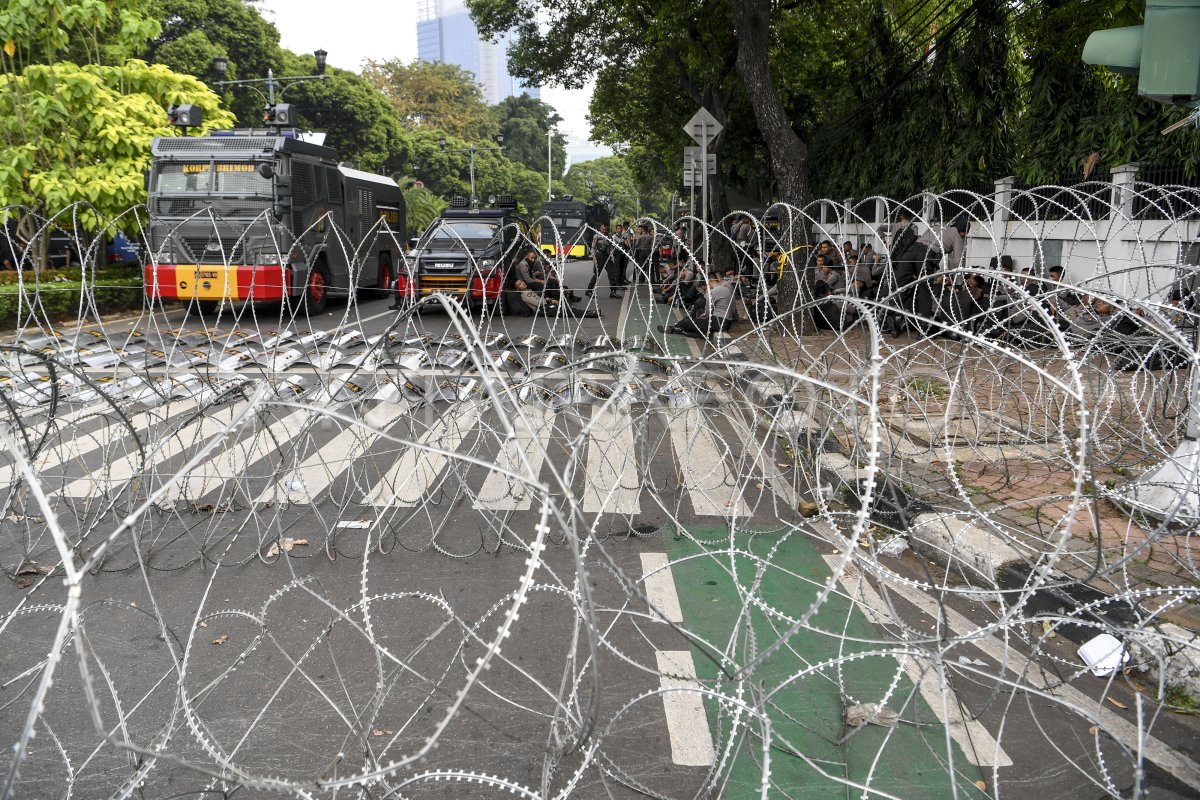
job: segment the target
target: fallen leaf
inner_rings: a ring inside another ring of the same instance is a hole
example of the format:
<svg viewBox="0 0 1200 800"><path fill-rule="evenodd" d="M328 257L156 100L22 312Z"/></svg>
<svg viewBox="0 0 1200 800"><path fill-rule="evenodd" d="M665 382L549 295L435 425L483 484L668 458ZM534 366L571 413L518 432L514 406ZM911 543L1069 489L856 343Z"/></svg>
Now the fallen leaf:
<svg viewBox="0 0 1200 800"><path fill-rule="evenodd" d="M199 623L199 627L206 628L208 627L206 622L203 622L203 621Z"/></svg>
<svg viewBox="0 0 1200 800"><path fill-rule="evenodd" d="M1095 726L1091 726L1088 730L1089 734L1095 736L1098 732L1098 728Z"/></svg>
<svg viewBox="0 0 1200 800"><path fill-rule="evenodd" d="M212 645L222 645L229 641L229 636L224 634L212 641Z"/></svg>
<svg viewBox="0 0 1200 800"><path fill-rule="evenodd" d="M1145 685L1135 680L1131 680L1130 683L1135 690L1139 692L1145 692L1146 690Z"/></svg>
<svg viewBox="0 0 1200 800"><path fill-rule="evenodd" d="M1106 699L1111 703L1119 708L1124 709L1128 708L1126 705L1112 697L1108 696Z"/></svg>
<svg viewBox="0 0 1200 800"><path fill-rule="evenodd" d="M28 561L23 564L17 569L16 574L17 576L28 575L37 575L41 574L41 569L36 564L36 562Z"/></svg>
<svg viewBox="0 0 1200 800"><path fill-rule="evenodd" d="M373 736L379 737L393 734L393 732L389 730L379 729L375 729L371 732Z"/></svg>
<svg viewBox="0 0 1200 800"><path fill-rule="evenodd" d="M48 575L53 573L55 570L55 565L47 565L41 568L41 572Z"/></svg>
<svg viewBox="0 0 1200 800"><path fill-rule="evenodd" d="M34 581L29 578L24 578L20 580L16 584L18 589L26 589L33 585Z"/></svg>
<svg viewBox="0 0 1200 800"><path fill-rule="evenodd" d="M819 506L815 503L805 501L798 504L798 511L802 517L811 517L816 516L819 512Z"/></svg>
<svg viewBox="0 0 1200 800"><path fill-rule="evenodd" d="M214 511L215 507L212 503L205 504L192 504L192 513L209 512Z"/></svg>
<svg viewBox="0 0 1200 800"><path fill-rule="evenodd" d="M986 782L982 780L976 780L975 785L982 791L986 791L987 787Z"/></svg>
<svg viewBox="0 0 1200 800"><path fill-rule="evenodd" d="M1057 634L1053 630L1053 624L1048 620L1042 622L1043 631L1047 634L1047 638L1056 638Z"/></svg>
<svg viewBox="0 0 1200 800"><path fill-rule="evenodd" d="M273 543L267 552L267 556L269 557L278 555L281 549L289 553L295 546L308 546L310 542L306 539L294 539L285 537L277 542Z"/></svg>

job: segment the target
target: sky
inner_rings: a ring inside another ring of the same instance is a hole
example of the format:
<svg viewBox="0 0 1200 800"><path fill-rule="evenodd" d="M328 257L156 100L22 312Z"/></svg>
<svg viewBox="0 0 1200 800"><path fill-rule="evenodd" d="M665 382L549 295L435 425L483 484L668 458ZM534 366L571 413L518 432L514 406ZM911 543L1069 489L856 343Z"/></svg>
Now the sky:
<svg viewBox="0 0 1200 800"><path fill-rule="evenodd" d="M259 0L259 7L281 32L281 45L290 50L303 53L322 48L328 52L328 63L333 66L358 72L366 60L383 60L395 58L408 62L416 58L416 0L397 0L390 2L375 0L337 0L332 4L326 0ZM586 117L591 88L573 91L543 86L541 99L553 107L564 120L558 128L568 136L568 153L571 161L576 162L611 154L607 147L589 142L590 130Z"/></svg>

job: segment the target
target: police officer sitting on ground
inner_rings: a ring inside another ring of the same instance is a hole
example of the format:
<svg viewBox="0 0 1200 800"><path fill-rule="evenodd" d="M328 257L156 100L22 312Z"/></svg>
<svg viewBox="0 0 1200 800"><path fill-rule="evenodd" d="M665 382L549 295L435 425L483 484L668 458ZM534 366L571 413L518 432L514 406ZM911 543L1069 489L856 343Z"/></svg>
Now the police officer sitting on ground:
<svg viewBox="0 0 1200 800"><path fill-rule="evenodd" d="M733 287L718 273L709 276L706 297L701 310L699 301L693 313L671 326L658 325L659 332L689 336L699 338L706 338L724 331L734 322L736 313L733 301Z"/></svg>
<svg viewBox="0 0 1200 800"><path fill-rule="evenodd" d="M559 301L578 302L581 298L575 296L573 292L564 289L556 274L542 259L539 250L535 247L530 246L526 251L523 258L517 266L518 276L527 286L529 290L538 292Z"/></svg>

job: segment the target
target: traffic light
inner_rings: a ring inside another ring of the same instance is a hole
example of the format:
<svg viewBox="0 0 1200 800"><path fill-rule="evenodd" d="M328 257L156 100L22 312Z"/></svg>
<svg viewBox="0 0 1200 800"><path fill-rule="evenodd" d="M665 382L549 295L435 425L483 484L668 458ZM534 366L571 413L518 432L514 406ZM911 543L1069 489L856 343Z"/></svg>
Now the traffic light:
<svg viewBox="0 0 1200 800"><path fill-rule="evenodd" d="M286 103L279 103L272 105L268 105L264 107L263 120L265 124L272 126L291 126L294 122L294 118L293 105Z"/></svg>
<svg viewBox="0 0 1200 800"><path fill-rule="evenodd" d="M187 104L173 104L168 109L168 120L171 125L184 128L193 127L199 127L202 123L202 110L199 106Z"/></svg>
<svg viewBox="0 0 1200 800"><path fill-rule="evenodd" d="M1084 47L1082 58L1085 63L1105 66L1115 72L1139 76L1138 91L1140 95L1161 103L1179 105L1191 105L1200 100L1200 0L1147 0L1144 25L1096 31L1090 35Z"/></svg>

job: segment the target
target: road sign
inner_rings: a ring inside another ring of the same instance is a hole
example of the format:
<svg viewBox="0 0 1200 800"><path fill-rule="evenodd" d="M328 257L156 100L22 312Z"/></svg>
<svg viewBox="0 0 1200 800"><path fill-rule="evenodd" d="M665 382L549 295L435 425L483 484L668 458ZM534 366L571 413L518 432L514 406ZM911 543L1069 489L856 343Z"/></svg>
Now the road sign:
<svg viewBox="0 0 1200 800"><path fill-rule="evenodd" d="M685 124L684 129L692 139L702 146L707 145L722 132L723 127L709 111L703 107Z"/></svg>
<svg viewBox="0 0 1200 800"><path fill-rule="evenodd" d="M693 171L698 175L700 171L700 166L704 157L701 147L685 147L684 160L684 168L685 176L689 171ZM716 155L712 153L708 153L706 162L707 168L706 172L710 175L716 175Z"/></svg>

